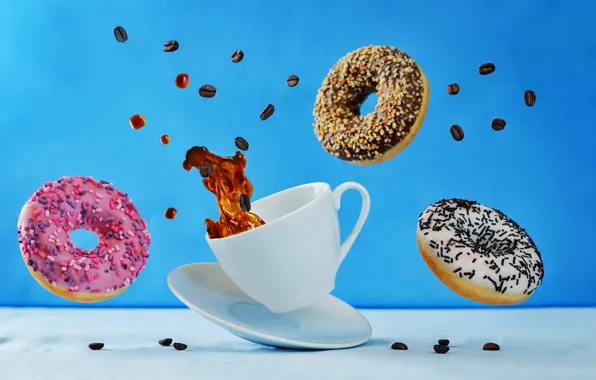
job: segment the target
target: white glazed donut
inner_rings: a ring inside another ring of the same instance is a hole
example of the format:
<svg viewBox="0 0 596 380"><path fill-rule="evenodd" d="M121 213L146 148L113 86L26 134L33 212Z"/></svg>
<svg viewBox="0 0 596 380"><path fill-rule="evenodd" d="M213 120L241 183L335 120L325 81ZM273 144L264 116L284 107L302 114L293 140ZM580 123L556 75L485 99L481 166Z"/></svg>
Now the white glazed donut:
<svg viewBox="0 0 596 380"><path fill-rule="evenodd" d="M528 299L542 281L544 273L541 256L534 243L525 231L515 222L499 211L474 202L458 199L450 199L437 202L429 206L419 217L417 231L418 246L426 263L435 275L448 287L461 296L479 302L492 305L505 305L521 303Z"/></svg>

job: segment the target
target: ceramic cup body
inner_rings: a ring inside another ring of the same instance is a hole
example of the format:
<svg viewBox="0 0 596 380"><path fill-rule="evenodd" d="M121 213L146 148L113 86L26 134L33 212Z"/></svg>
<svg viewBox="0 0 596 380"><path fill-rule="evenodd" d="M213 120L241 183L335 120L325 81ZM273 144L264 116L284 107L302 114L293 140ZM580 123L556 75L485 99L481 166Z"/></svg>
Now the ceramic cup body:
<svg viewBox="0 0 596 380"><path fill-rule="evenodd" d="M265 225L243 233L220 239L206 239L222 268L233 282L249 296L275 313L290 312L312 304L320 300L333 290L337 271L363 225L368 215L370 204L369 196L365 188L356 183L347 182L332 190L327 183L313 183L299 186L285 190L254 202L251 211L266 221ZM363 202L360 216L352 232L342 245L340 242L340 227L337 213L340 207L341 194L348 189L354 189L360 192Z"/></svg>

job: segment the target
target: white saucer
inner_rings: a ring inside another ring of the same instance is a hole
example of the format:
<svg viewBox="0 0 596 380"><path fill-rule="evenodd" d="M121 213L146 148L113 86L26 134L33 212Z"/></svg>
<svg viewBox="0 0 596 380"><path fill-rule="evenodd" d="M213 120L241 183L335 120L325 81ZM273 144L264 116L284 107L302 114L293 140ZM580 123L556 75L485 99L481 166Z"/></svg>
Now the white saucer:
<svg viewBox="0 0 596 380"><path fill-rule="evenodd" d="M268 346L296 349L340 349L353 347L363 344L370 338L372 329L365 317L349 305L335 297L330 295L317 304L292 312L276 315L243 293L226 275L217 263L202 263L185 265L174 269L167 277L168 286L175 296L187 306L210 321L239 337L252 342Z"/></svg>

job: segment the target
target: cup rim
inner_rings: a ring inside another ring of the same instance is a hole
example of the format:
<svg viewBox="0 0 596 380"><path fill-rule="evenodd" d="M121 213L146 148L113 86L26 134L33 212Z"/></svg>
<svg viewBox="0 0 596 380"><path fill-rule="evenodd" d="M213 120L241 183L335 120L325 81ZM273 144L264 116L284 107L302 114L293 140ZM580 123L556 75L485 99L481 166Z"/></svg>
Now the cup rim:
<svg viewBox="0 0 596 380"><path fill-rule="evenodd" d="M277 195L296 189L306 187L310 187L318 185L322 185L324 190L307 203L278 218L259 227L233 235L222 238L211 239L206 231L205 238L208 242L228 240L249 234L257 230L262 230L283 220L289 217L315 202L323 195L331 191L331 188L329 184L325 182L312 182L310 183L304 184L284 189L259 199L252 204L255 205Z"/></svg>

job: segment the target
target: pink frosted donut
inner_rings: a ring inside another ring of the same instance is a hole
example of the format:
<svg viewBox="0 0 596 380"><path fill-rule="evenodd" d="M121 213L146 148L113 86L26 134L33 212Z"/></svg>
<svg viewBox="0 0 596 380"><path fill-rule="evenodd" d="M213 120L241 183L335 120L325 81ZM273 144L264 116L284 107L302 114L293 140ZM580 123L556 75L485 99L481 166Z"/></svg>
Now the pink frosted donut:
<svg viewBox="0 0 596 380"><path fill-rule="evenodd" d="M149 256L148 247L151 241L146 222L140 216L131 199L106 181L97 181L90 177L64 177L55 182L47 182L31 196L22 209L18 221L18 233L21 252L31 274L44 288L57 295L73 301L92 303L110 299L120 294L132 284L146 265L146 261ZM99 241L98 246L92 250L85 250L75 247L69 236L71 232L79 229L84 229L97 234Z"/></svg>

